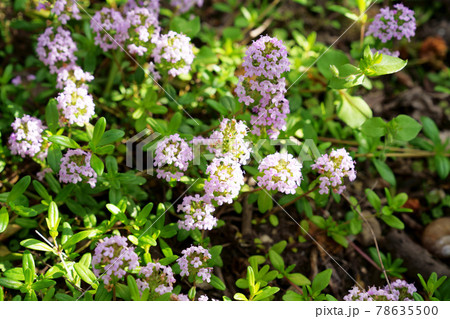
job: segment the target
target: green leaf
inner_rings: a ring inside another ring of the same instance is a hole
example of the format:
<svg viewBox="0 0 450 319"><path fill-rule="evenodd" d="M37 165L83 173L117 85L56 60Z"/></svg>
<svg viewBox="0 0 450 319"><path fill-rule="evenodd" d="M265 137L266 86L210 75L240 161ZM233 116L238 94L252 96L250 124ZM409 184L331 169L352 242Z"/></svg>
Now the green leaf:
<svg viewBox="0 0 450 319"><path fill-rule="evenodd" d="M394 186L396 185L396 181L395 176L392 171L386 163L381 161L377 159L374 159L372 160L375 166L375 167L383 179L387 181L389 183Z"/></svg>
<svg viewBox="0 0 450 319"><path fill-rule="evenodd" d="M311 283L309 279L305 276L299 273L294 273L286 275L288 276L286 277L296 285L300 286L311 285Z"/></svg>
<svg viewBox="0 0 450 319"><path fill-rule="evenodd" d="M51 201L51 197L48 192L46 188L38 181L37 180L33 180L32 182L33 186L36 191L43 199L47 201Z"/></svg>
<svg viewBox="0 0 450 319"><path fill-rule="evenodd" d="M146 120L149 125L150 125L153 130L163 135L165 135L165 130L159 123L156 119L148 117Z"/></svg>
<svg viewBox="0 0 450 319"><path fill-rule="evenodd" d="M441 155L436 155L434 159L434 161L436 168L438 174L441 179L446 179L450 172L450 162L449 158L445 157Z"/></svg>
<svg viewBox="0 0 450 319"><path fill-rule="evenodd" d="M22 258L22 269L24 273L28 269L30 270L32 275L33 275L33 279L32 282L34 279L34 275L36 271L35 269L35 265L33 257L31 253L27 250L26 250L23 255Z"/></svg>
<svg viewBox="0 0 450 319"><path fill-rule="evenodd" d="M439 130L437 126L434 121L431 118L423 116L422 115L421 120L423 127L424 134L436 145L442 144L441 143L441 142L439 134Z"/></svg>
<svg viewBox="0 0 450 319"><path fill-rule="evenodd" d="M382 119L379 117L373 117L375 118L371 118L367 119L361 127L361 131L366 135L370 137L380 137L385 135L386 133L386 122Z"/></svg>
<svg viewBox="0 0 450 319"><path fill-rule="evenodd" d="M252 300L257 301L262 300L267 298L273 295L279 291L281 289L277 287L265 287L265 288L260 291L260 293Z"/></svg>
<svg viewBox="0 0 450 319"><path fill-rule="evenodd" d="M25 192L29 185L31 181L31 177L30 176L26 176L22 178L14 185L7 198L7 202L13 202L16 200Z"/></svg>
<svg viewBox="0 0 450 319"><path fill-rule="evenodd" d="M398 229L404 229L404 224L400 219L393 215L382 215L381 218L385 223L391 227Z"/></svg>
<svg viewBox="0 0 450 319"><path fill-rule="evenodd" d="M4 287L8 289L13 289L17 290L21 288L23 284L22 282L14 280L7 278L2 278L4 277L0 278L0 286Z"/></svg>
<svg viewBox="0 0 450 319"><path fill-rule="evenodd" d="M216 276L215 275L211 275L211 279L210 284L215 288L219 290L223 291L227 288L226 287L222 280Z"/></svg>
<svg viewBox="0 0 450 319"><path fill-rule="evenodd" d="M137 283L134 277L130 275L128 275L127 278L127 282L131 297L132 300L136 301L140 301L141 299L141 297Z"/></svg>
<svg viewBox="0 0 450 319"><path fill-rule="evenodd" d="M5 206L0 209L0 233L3 233L6 229L8 225L9 221L9 214Z"/></svg>
<svg viewBox="0 0 450 319"><path fill-rule="evenodd" d="M90 162L91 166L94 170L98 176L101 176L103 174L104 168L104 164L102 160L96 155L95 154L91 154L91 158Z"/></svg>
<svg viewBox="0 0 450 319"><path fill-rule="evenodd" d="M95 289L97 288L98 284L96 283L97 279L93 272L87 267L83 264L79 263L75 263L74 265L74 269L81 279L90 285Z"/></svg>
<svg viewBox="0 0 450 319"><path fill-rule="evenodd" d="M172 116L172 117L169 123L168 130L169 128L170 133L176 133L182 122L182 115L179 111Z"/></svg>
<svg viewBox="0 0 450 319"><path fill-rule="evenodd" d="M22 241L21 240L20 244L25 247L30 249L42 251L48 251L50 252L54 250L51 247L45 243L35 239L26 239Z"/></svg>
<svg viewBox="0 0 450 319"><path fill-rule="evenodd" d="M40 290L52 287L52 286L56 285L56 281L48 279L42 279L32 284L31 287L34 290Z"/></svg>
<svg viewBox="0 0 450 319"><path fill-rule="evenodd" d="M313 293L319 293L328 286L329 283L331 278L332 272L331 268L323 271L316 275L311 286Z"/></svg>
<svg viewBox="0 0 450 319"><path fill-rule="evenodd" d="M269 210L272 209L273 205L273 201L272 198L269 193L265 190L261 190L258 195L258 208L261 213L264 213Z"/></svg>
<svg viewBox="0 0 450 319"><path fill-rule="evenodd" d="M91 141L95 148L96 145L97 146L101 139L105 131L106 127L106 119L103 117L97 121L97 122L94 128L93 134L92 141Z"/></svg>
<svg viewBox="0 0 450 319"><path fill-rule="evenodd" d="M406 115L402 114L393 119L389 124L392 130L393 137L398 140L403 141L409 141L413 139L417 136L421 129L422 125L412 118Z"/></svg>
<svg viewBox="0 0 450 319"><path fill-rule="evenodd" d="M372 111L367 103L360 97L355 97L351 96L344 91L341 95L341 103L338 109L337 114L339 118L352 128L357 128L361 126L366 120L372 117Z"/></svg>
<svg viewBox="0 0 450 319"><path fill-rule="evenodd" d="M109 130L104 133L97 146L98 147L104 146L105 145L110 144L116 141L121 138L125 135L125 132L121 130L113 129L111 130Z"/></svg>
<svg viewBox="0 0 450 319"><path fill-rule="evenodd" d="M49 148L48 153L47 160L53 172L59 172L60 168L60 164L62 156L61 150L59 146L55 144L51 144Z"/></svg>
<svg viewBox="0 0 450 319"><path fill-rule="evenodd" d="M285 265L283 259L278 253L273 250L269 250L269 257L273 267L281 272L285 271L284 270Z"/></svg>
<svg viewBox="0 0 450 319"><path fill-rule="evenodd" d="M370 76L378 76L382 75L395 73L401 70L406 66L407 63L408 62L399 58L383 54L382 57L381 62L373 65L368 69L366 74Z"/></svg>
<svg viewBox="0 0 450 319"><path fill-rule="evenodd" d="M49 206L48 213L48 226L50 230L52 230L56 231L58 227L60 220L59 216L59 212L57 204L53 201L52 201Z"/></svg>
<svg viewBox="0 0 450 319"><path fill-rule="evenodd" d="M172 19L170 26L170 30L187 35L188 37L192 38L199 32L201 27L200 24L200 19L198 16L191 20L186 20L178 16L177 16Z"/></svg>
<svg viewBox="0 0 450 319"><path fill-rule="evenodd" d="M241 293L237 293L232 297L236 300L241 301L248 301L247 297ZM2 279L1 277L0 279ZM0 283L1 285L1 281Z"/></svg>
<svg viewBox="0 0 450 319"><path fill-rule="evenodd" d="M378 212L381 210L381 200L377 194L372 190L370 189L366 189L365 192L366 195L370 204L374 207L375 211Z"/></svg>
<svg viewBox="0 0 450 319"><path fill-rule="evenodd" d="M345 236L342 235L338 233L333 233L332 235L331 233L331 238L336 242L346 248L348 247L348 242Z"/></svg>
<svg viewBox="0 0 450 319"><path fill-rule="evenodd" d="M50 99L50 100L47 105L45 112L45 117L48 128L52 133L56 132L59 126L59 115L57 107L57 101L54 99Z"/></svg>
<svg viewBox="0 0 450 319"><path fill-rule="evenodd" d="M77 233L69 238L65 244L63 244L63 249L66 249L72 246L90 236L93 234L94 234L98 231L95 229L90 229L92 230L87 230Z"/></svg>
<svg viewBox="0 0 450 319"><path fill-rule="evenodd" d="M66 136L58 135L54 135L49 137L49 141L53 143L57 144L64 147L77 149L75 148L80 148L79 144L72 139Z"/></svg>

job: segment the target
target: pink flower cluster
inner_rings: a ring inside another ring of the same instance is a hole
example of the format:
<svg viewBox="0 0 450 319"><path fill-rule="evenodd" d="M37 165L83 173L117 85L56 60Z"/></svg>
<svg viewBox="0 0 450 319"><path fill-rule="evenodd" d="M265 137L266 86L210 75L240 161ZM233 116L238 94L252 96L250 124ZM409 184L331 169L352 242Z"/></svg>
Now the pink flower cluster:
<svg viewBox="0 0 450 319"><path fill-rule="evenodd" d="M197 7L202 7L204 1L202 0L171 0L171 5L179 9L180 13L183 13L188 11L195 5L199 6Z"/></svg>
<svg viewBox="0 0 450 319"><path fill-rule="evenodd" d="M207 167L206 172L209 176L204 185L205 193L206 198L216 201L218 205L222 205L223 203L227 203L231 204L233 200L239 193L241 188L244 183L244 176L240 166L237 162L228 157L224 157L220 158L214 158Z"/></svg>
<svg viewBox="0 0 450 319"><path fill-rule="evenodd" d="M90 23L92 28L95 33L95 44L100 46L101 49L106 52L106 51L117 48L119 43L122 46L128 37L128 26L125 21L121 13L113 9L107 8L105 7L101 10L96 12L92 19Z"/></svg>
<svg viewBox="0 0 450 319"><path fill-rule="evenodd" d="M415 35L416 25L416 21L414 15L414 11L406 7L403 4L399 3L394 5L394 9L390 9L389 7L382 8L379 13L375 16L374 20L367 30L367 35L373 35L374 37L379 39L384 43L392 39L400 40L404 37L408 39L408 41Z"/></svg>
<svg viewBox="0 0 450 319"><path fill-rule="evenodd" d="M137 7L129 12L127 12L125 21L127 22L128 32L127 47L131 54L136 54L142 57L148 50L149 44L151 39L156 38L160 32L160 28L158 24L158 17L153 13L147 9L141 7Z"/></svg>
<svg viewBox="0 0 450 319"><path fill-rule="evenodd" d="M372 287L367 290L361 290L356 286L349 290L349 294L342 298L346 301L413 301L413 293L417 291L416 287L412 284L408 284L406 281L398 279L394 282L391 285L392 290L390 290L388 284L383 288Z"/></svg>
<svg viewBox="0 0 450 319"><path fill-rule="evenodd" d="M151 297L154 292L160 295L167 293L172 292L173 288L173 285L176 281L173 274L171 267L167 266L164 266L159 263L151 263L149 262L146 266L141 268L139 272L141 279L136 280L139 289L142 293L145 289L149 289Z"/></svg>
<svg viewBox="0 0 450 319"><path fill-rule="evenodd" d="M178 207L178 211L185 214L182 220L178 221L178 228L187 230L187 231L196 229L205 230L210 230L217 225L217 220L212 214L215 209L208 199L203 196L201 197L198 193L194 196L188 196L184 197L182 203Z"/></svg>
<svg viewBox="0 0 450 319"><path fill-rule="evenodd" d="M94 273L97 277L101 276L101 280L107 285L115 282L124 277L128 271L132 271L139 266L138 256L134 251L134 247L128 247L127 238L120 236L114 236L109 238L105 238L102 242L97 244L92 261L92 268Z"/></svg>
<svg viewBox="0 0 450 319"><path fill-rule="evenodd" d="M251 106L253 114L251 118L252 129L252 133L259 136L266 132L271 139L276 139L281 131L286 130L286 119L289 112L289 102L284 96L286 89L286 84L285 79L282 74L290 70L290 63L287 58L287 51L281 40L267 36L262 36L247 49L243 64L245 71L244 76L239 76L239 81L235 90L240 102L247 106Z"/></svg>
<svg viewBox="0 0 450 319"><path fill-rule="evenodd" d="M356 178L356 173L353 160L345 148L340 148L342 149L334 150L329 155L325 154L318 158L312 166L311 164L311 168L318 171L321 176L319 177L320 183L320 187L319 194L328 194L330 188L336 193L341 194L345 189L345 185L343 185L343 181L344 177L348 177L350 181L354 181Z"/></svg>
<svg viewBox="0 0 450 319"><path fill-rule="evenodd" d="M174 134L165 138L158 143L155 151L154 166L157 167L157 177L162 178L169 182L172 179L179 180L183 176L189 165L189 163L193 158L192 150L185 140L180 137L179 134Z"/></svg>
<svg viewBox="0 0 450 319"><path fill-rule="evenodd" d="M52 27L48 27L38 38L38 41L36 51L40 60L47 66L49 67L51 73L57 73L59 69L65 66L65 64L70 64L76 62L76 57L74 53L77 49L76 45L71 36L71 33L60 26L56 30Z"/></svg>
<svg viewBox="0 0 450 319"><path fill-rule="evenodd" d="M181 271L180 276L187 276L200 277L203 281L210 282L212 270L212 267L207 267L207 262L211 257L211 256L208 250L200 246L192 246L182 251L182 256L177 261L180 267Z"/></svg>
<svg viewBox="0 0 450 319"><path fill-rule="evenodd" d="M215 154L216 157L228 157L234 160L240 164L245 164L250 158L251 147L250 142L245 140L248 133L248 128L244 122L233 119L224 118L221 122L218 129L213 132L210 137L208 143L210 151Z"/></svg>
<svg viewBox="0 0 450 319"><path fill-rule="evenodd" d="M194 59L193 48L192 44L190 42L190 38L182 34L177 33L173 31L169 31L169 33L152 38L151 42L155 45L152 55L153 58L160 68L167 71L170 75L175 76L189 72L191 65Z"/></svg>
<svg viewBox="0 0 450 319"><path fill-rule="evenodd" d="M97 180L97 175L91 166L90 162L91 158L91 153L80 149L74 149L76 150L69 149L66 153L61 160L59 175L60 182L67 183L71 183L75 184L79 182L86 182L93 188L95 187Z"/></svg>
<svg viewBox="0 0 450 319"><path fill-rule="evenodd" d="M70 21L70 17L68 13L70 13L74 19L79 20L81 19L80 12L80 11L75 1L71 0L56 0L51 11L51 12L57 16L58 16L58 20L63 24L66 24L69 19Z"/></svg>
<svg viewBox="0 0 450 319"><path fill-rule="evenodd" d="M63 90L65 86L80 87L87 84L87 82L91 82L94 78L92 74L88 72L85 72L82 68L75 64L71 64L67 66L58 70L57 79L57 83L56 88Z"/></svg>
<svg viewBox="0 0 450 319"><path fill-rule="evenodd" d="M56 99L58 103L58 109L62 118L62 123L67 122L71 125L75 124L79 126L84 126L95 114L95 105L92 97L88 92L88 88L85 84L78 87L72 82L68 81L63 91L58 95Z"/></svg>
<svg viewBox="0 0 450 319"><path fill-rule="evenodd" d="M302 170L302 164L289 153L284 153L282 154L277 152L267 156L261 161L258 168L262 175L257 177L258 185L261 187L270 191L275 190L288 194L295 194L296 190L300 185L302 177L301 168Z"/></svg>
<svg viewBox="0 0 450 319"><path fill-rule="evenodd" d="M34 157L35 156L42 161L47 157L48 143L44 143L43 133L46 128L40 119L26 115L21 118L16 118L14 122L11 125L14 131L9 138L9 145L12 155L19 155L23 158L26 156Z"/></svg>

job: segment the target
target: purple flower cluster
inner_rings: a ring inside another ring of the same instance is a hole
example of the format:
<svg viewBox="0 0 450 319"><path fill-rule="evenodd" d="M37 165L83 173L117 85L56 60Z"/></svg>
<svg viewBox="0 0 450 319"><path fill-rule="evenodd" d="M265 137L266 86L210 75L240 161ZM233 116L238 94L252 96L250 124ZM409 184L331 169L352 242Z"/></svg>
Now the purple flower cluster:
<svg viewBox="0 0 450 319"><path fill-rule="evenodd" d="M231 204L233 200L239 193L241 188L244 183L244 176L240 166L237 162L228 157L221 158L214 158L207 167L206 172L209 176L208 180L205 181L204 190L205 188L205 198L216 201L218 205L222 205L223 203L227 203Z"/></svg>
<svg viewBox="0 0 450 319"><path fill-rule="evenodd" d="M371 49L372 53L372 54L379 53L385 55L393 56L394 57L398 57L400 56L400 52L398 51L390 51L390 50L386 48L383 48L379 50Z"/></svg>
<svg viewBox="0 0 450 319"><path fill-rule="evenodd" d="M119 43L122 46L128 37L128 26L125 21L121 13L113 9L107 8L105 7L101 10L96 12L91 21L91 27L95 33L95 44L100 46L105 52L112 49L116 49Z"/></svg>
<svg viewBox="0 0 450 319"><path fill-rule="evenodd" d="M243 64L245 70L245 74L239 77L239 81L235 90L240 102L251 107L253 114L251 118L252 129L252 133L260 136L265 130L271 139L276 139L281 131L286 130L286 119L289 112L289 102L284 96L286 89L286 84L285 79L282 74L290 70L290 63L287 58L287 51L281 40L267 36L262 36L247 49Z"/></svg>
<svg viewBox="0 0 450 319"><path fill-rule="evenodd" d="M302 164L289 153L283 153L283 154L276 152L276 153L269 155L262 160L258 168L262 175L257 177L258 185L261 187L270 191L275 190L288 194L295 194L296 190L300 185L302 177L301 168L302 170Z"/></svg>
<svg viewBox="0 0 450 319"><path fill-rule="evenodd" d="M192 150L185 140L180 137L179 134L174 134L165 138L158 143L155 151L154 166L157 167L157 177L162 178L169 182L172 179L179 180L183 176L189 165L189 163L193 158Z"/></svg>
<svg viewBox="0 0 450 319"><path fill-rule="evenodd" d="M133 10L127 12L125 21L127 22L128 32L127 47L131 54L135 54L142 56L150 49L151 50L150 44L151 44L150 40L157 37L160 32L160 28L158 24L158 19L156 15L147 9L142 7L138 7Z"/></svg>
<svg viewBox="0 0 450 319"><path fill-rule="evenodd" d="M136 3L136 0L128 0L124 7L124 12L127 12L135 9L139 7L145 8L146 9L156 16L159 16L160 6L159 0L138 0Z"/></svg>
<svg viewBox="0 0 450 319"><path fill-rule="evenodd" d="M63 90L65 86L79 87L84 86L87 82L91 82L94 78L92 74L88 72L85 72L82 68L75 64L71 64L59 70L57 76L57 83L56 88Z"/></svg>
<svg viewBox="0 0 450 319"><path fill-rule="evenodd" d="M162 295L173 291L173 285L176 281L173 274L172 270L170 266L164 266L159 263L148 263L146 266L141 268L139 272L141 279L136 280L139 289L142 293L145 289L149 289L151 297L154 292L160 295Z"/></svg>
<svg viewBox="0 0 450 319"><path fill-rule="evenodd" d="M208 250L200 246L192 246L182 251L182 256L177 261L180 267L181 271L180 276L187 276L200 277L203 281L210 282L211 275L212 271L212 267L207 267L207 262L211 257L211 256Z"/></svg>
<svg viewBox="0 0 450 319"><path fill-rule="evenodd" d="M345 185L343 185L343 181L344 177L348 177L350 181L354 181L356 178L356 172L354 166L355 163L345 148L340 148L342 149L334 150L329 155L325 154L318 158L312 166L311 164L311 168L318 171L321 176L319 177L320 183L320 187L319 194L328 194L330 187L336 194L341 194L345 189Z"/></svg>
<svg viewBox="0 0 450 319"><path fill-rule="evenodd" d="M221 122L218 129L213 132L210 137L208 143L210 151L215 154L216 157L229 157L240 164L244 164L250 159L250 142L245 140L248 133L248 128L244 122L231 119L224 118Z"/></svg>
<svg viewBox="0 0 450 319"><path fill-rule="evenodd" d="M407 37L408 41L415 35L416 25L416 21L414 15L414 11L406 7L403 4L399 3L394 5L394 9L390 9L389 7L382 8L379 13L375 16L374 20L368 29L367 34L379 39L384 43L392 39L400 40Z"/></svg>
<svg viewBox="0 0 450 319"><path fill-rule="evenodd" d="M128 247L127 238L120 236L114 236L109 238L105 238L102 242L97 244L92 261L92 266L94 274L98 277L101 276L102 281L107 285L115 282L124 277L128 271L132 271L139 266L138 256L134 251L134 247Z"/></svg>
<svg viewBox="0 0 450 319"><path fill-rule="evenodd" d="M413 301L413 293L417 291L416 287L412 284L408 284L405 280L397 280L391 284L392 291L387 284L384 288L371 287L367 290L361 290L356 286L349 290L349 294L342 298L346 301Z"/></svg>
<svg viewBox="0 0 450 319"><path fill-rule="evenodd" d="M78 87L72 82L67 82L63 92L59 93L56 99L58 103L57 106L62 118L62 123L67 122L71 125L75 124L79 126L84 126L95 114L95 105L92 97L88 92L88 88L85 84Z"/></svg>
<svg viewBox="0 0 450 319"><path fill-rule="evenodd" d="M201 197L198 193L194 196L188 196L184 197L182 203L178 207L178 211L185 214L182 220L178 221L178 228L187 230L187 231L196 229L205 230L210 230L217 225L217 220L212 214L215 209L208 199L203 196Z"/></svg>
<svg viewBox="0 0 450 319"><path fill-rule="evenodd" d="M66 153L61 160L59 175L60 182L77 184L76 183L80 182L86 182L93 188L95 187L97 180L97 175L91 166L90 162L91 158L91 153L80 149L76 149L74 150L70 149Z"/></svg>
<svg viewBox="0 0 450 319"><path fill-rule="evenodd" d="M188 73L194 58L193 47L190 42L190 38L183 34L180 34L170 30L169 33L152 38L151 42L155 45L152 56L159 68L166 70L172 76Z"/></svg>
<svg viewBox="0 0 450 319"><path fill-rule="evenodd" d="M71 13L72 17L77 20L80 20L81 18L79 9L75 1L71 0L56 0L51 11L51 12L57 16L58 16L58 20L63 24L66 24L69 19L70 21L70 17L67 13Z"/></svg>
<svg viewBox="0 0 450 319"><path fill-rule="evenodd" d="M23 158L26 156L35 157L42 161L47 157L48 142L43 140L43 133L46 128L40 119L25 114L22 118L16 118L14 122L11 125L14 132L10 135L9 140L10 150L13 155L19 155Z"/></svg>
<svg viewBox="0 0 450 319"><path fill-rule="evenodd" d="M199 6L197 7L202 7L203 5L204 0L171 0L171 5L178 8L181 14L188 11L195 5Z"/></svg>
<svg viewBox="0 0 450 319"><path fill-rule="evenodd" d="M74 63L76 60L74 53L77 49L76 45L71 36L70 32L59 26L56 30L56 34L53 27L49 27L38 37L38 41L36 51L40 60L47 66L49 67L51 73L57 73L59 69L68 64Z"/></svg>

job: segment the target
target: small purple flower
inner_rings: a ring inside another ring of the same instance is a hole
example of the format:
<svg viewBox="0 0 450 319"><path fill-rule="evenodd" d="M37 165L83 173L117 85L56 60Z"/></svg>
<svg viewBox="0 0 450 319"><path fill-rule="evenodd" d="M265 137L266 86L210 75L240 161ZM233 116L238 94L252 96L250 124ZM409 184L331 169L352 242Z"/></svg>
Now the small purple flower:
<svg viewBox="0 0 450 319"><path fill-rule="evenodd" d="M40 119L26 115L25 115L21 118L16 118L14 122L11 125L14 132L10 135L9 140L10 150L13 155L19 155L23 158L26 156L35 157L42 161L47 157L48 142L44 141L43 133L46 128Z"/></svg>
<svg viewBox="0 0 450 319"><path fill-rule="evenodd" d="M46 168L41 171L37 173L36 174L38 180L42 182L44 179L47 173L48 174L53 173L53 170L50 168L48 167Z"/></svg>
<svg viewBox="0 0 450 319"><path fill-rule="evenodd" d="M208 166L206 170L206 174L209 174L209 178L205 182L204 188L205 190L205 198L216 201L218 205L222 205L223 203L227 203L231 204L233 200L239 193L241 188L244 183L244 176L240 166L237 162L228 157L224 157L222 158L214 158Z"/></svg>
<svg viewBox="0 0 450 319"><path fill-rule="evenodd" d="M178 211L185 214L182 220L178 221L178 228L187 230L187 231L196 229L205 230L210 230L217 225L217 220L212 214L215 209L213 205L204 196L200 197L197 193L195 196L188 196L184 197L182 203L178 207Z"/></svg>
<svg viewBox="0 0 450 319"><path fill-rule="evenodd" d="M282 154L277 152L266 157L260 163L258 168L262 175L257 177L258 183L259 186L269 191L274 190L288 194L295 194L296 190L300 185L302 177L301 168L302 170L302 164L289 153L284 153Z"/></svg>
<svg viewBox="0 0 450 319"><path fill-rule="evenodd" d="M197 7L202 7L204 1L202 0L171 0L171 5L178 8L180 13L183 13L188 11L195 5L199 6Z"/></svg>
<svg viewBox="0 0 450 319"><path fill-rule="evenodd" d="M124 5L123 12L128 12L137 8L144 8L157 17L158 17L160 9L160 5L159 0L137 0L139 1L133 0L128 0L126 4Z"/></svg>
<svg viewBox="0 0 450 319"><path fill-rule="evenodd" d="M56 88L63 90L65 86L69 86L74 87L80 87L87 83L87 82L91 82L94 78L92 74L88 72L84 72L82 68L75 64L71 64L58 70L57 79L57 83Z"/></svg>
<svg viewBox="0 0 450 319"><path fill-rule="evenodd" d="M318 171L321 176L319 177L320 183L320 187L319 194L327 194L331 188L335 193L340 194L345 190L345 185L343 185L343 181L344 177L348 177L350 181L354 181L356 178L356 172L354 166L355 163L345 148L342 148L337 150L333 150L329 155L325 154L318 158L312 166L311 164L311 168Z"/></svg>
<svg viewBox="0 0 450 319"><path fill-rule="evenodd" d="M67 14L70 13L74 19L79 20L81 19L80 12L80 11L75 1L71 0L56 0L51 11L51 12L57 16L58 16L58 20L63 24L66 24L69 19L70 21L70 16Z"/></svg>
<svg viewBox="0 0 450 319"><path fill-rule="evenodd" d="M106 285L113 284L125 276L127 271L131 271L139 266L138 256L134 251L134 247L128 247L128 245L126 237L118 236L114 236L109 238L104 238L103 242L98 243L95 249L93 258L92 259L92 266L94 274L98 277L101 275L101 279Z"/></svg>
<svg viewBox="0 0 450 319"><path fill-rule="evenodd" d="M157 177L165 179L168 183L172 179L178 180L183 176L189 165L189 163L193 158L193 154L191 149L184 139L182 139L178 134L174 134L165 138L158 143L155 151L154 166L157 167Z"/></svg>
<svg viewBox="0 0 450 319"><path fill-rule="evenodd" d="M254 76L261 77L271 80L274 79L279 79L283 73L290 70L290 63L287 57L287 50L282 41L268 36L261 36L260 38L252 43L247 50L244 59L243 66L245 70L245 77L250 78Z"/></svg>
<svg viewBox="0 0 450 319"><path fill-rule="evenodd" d="M92 19L90 23L93 30L95 34L95 44L100 46L104 52L112 49L116 49L118 45L122 46L128 37L128 31L129 25L124 19L121 13L113 9L103 7L102 10L96 12Z"/></svg>
<svg viewBox="0 0 450 319"><path fill-rule="evenodd" d="M379 50L371 49L371 51L373 54L378 53L385 55L393 56L394 57L398 57L400 56L400 52L398 51L390 51L390 50L386 48L383 48Z"/></svg>
<svg viewBox="0 0 450 319"><path fill-rule="evenodd" d="M191 65L194 59L193 47L190 42L190 38L183 34L179 34L173 31L168 31L170 33L154 37L150 40L155 46L152 56L160 69L165 70L172 76L176 76L181 74L185 74L189 72Z"/></svg>
<svg viewBox="0 0 450 319"><path fill-rule="evenodd" d="M127 47L130 52L137 55L142 56L147 52L152 50L154 46L150 40L157 37L160 32L157 15L156 15L147 9L142 7L136 7L134 10L128 11L125 18L128 25L129 26L128 31Z"/></svg>
<svg viewBox="0 0 450 319"><path fill-rule="evenodd" d="M91 153L80 149L74 149L76 150L69 149L66 153L61 160L59 175L60 182L67 183L71 183L75 184L79 182L86 182L93 188L95 187L97 180L97 174L91 166L90 162L91 158Z"/></svg>
<svg viewBox="0 0 450 319"><path fill-rule="evenodd" d="M70 31L66 30L60 26L56 29L56 33L54 27L49 27L38 37L38 41L36 51L40 60L47 66L49 67L51 73L57 73L58 70L66 64L74 63L76 60L74 53L77 49L77 47L71 36Z"/></svg>
<svg viewBox="0 0 450 319"><path fill-rule="evenodd" d="M208 250L200 246L192 246L182 251L182 256L177 261L180 267L181 271L180 276L187 276L200 277L203 281L210 282L211 275L212 271L212 267L207 267L207 261L212 258Z"/></svg>
<svg viewBox="0 0 450 319"><path fill-rule="evenodd" d="M394 10L387 7L381 9L379 13L375 17L372 23L368 28L367 35L371 35L379 39L384 43L392 39L400 40L404 37L408 39L408 41L415 35L416 25L416 21L414 15L414 11L406 7L403 4L399 3L394 5Z"/></svg>
<svg viewBox="0 0 450 319"><path fill-rule="evenodd" d="M384 288L370 287L369 290L362 290L355 285L349 292L343 299L346 301L413 301L413 293L417 291L417 290L413 284L409 284L403 280L397 280L391 284L392 291L387 284Z"/></svg>
<svg viewBox="0 0 450 319"><path fill-rule="evenodd" d="M248 133L248 128L243 121L238 121L234 119L230 119L224 118L221 122L218 129L213 132L210 137L208 143L210 151L215 154L216 157L229 157L239 163L244 164L249 160L251 151L250 142L246 141L245 139Z"/></svg>
<svg viewBox="0 0 450 319"><path fill-rule="evenodd" d="M88 93L88 89L86 85L82 85L78 88L72 81L68 81L63 91L58 95L56 99L58 103L57 107L64 122L67 122L71 125L75 124L79 126L83 126L90 121L90 120L95 114L95 105L92 96Z"/></svg>
<svg viewBox="0 0 450 319"><path fill-rule="evenodd" d="M16 86L20 85L21 83L22 85L22 81L21 76L18 76L14 77L11 81L12 84Z"/></svg>
<svg viewBox="0 0 450 319"><path fill-rule="evenodd" d="M156 299L158 295L164 295L162 294L168 293L173 291L173 285L176 281L173 274L172 270L170 266L164 266L159 263L151 263L149 262L146 266L141 268L140 273L139 271L140 279L136 280L139 289L141 293L146 289L150 289L150 296ZM154 296L155 292L157 295Z"/></svg>

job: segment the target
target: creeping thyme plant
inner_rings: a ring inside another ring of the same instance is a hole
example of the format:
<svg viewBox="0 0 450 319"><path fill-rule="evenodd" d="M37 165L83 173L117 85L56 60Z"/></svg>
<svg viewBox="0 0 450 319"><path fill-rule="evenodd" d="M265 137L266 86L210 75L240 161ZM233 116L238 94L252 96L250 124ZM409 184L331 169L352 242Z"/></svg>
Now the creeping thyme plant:
<svg viewBox="0 0 450 319"><path fill-rule="evenodd" d="M449 123L449 101L440 103L442 118L439 122L422 109L414 111L397 101L413 76L421 77L429 62L418 57L416 33L433 11L396 2L386 6L371 0L344 1L345 7L326 0L322 6L306 0L273 1L257 0L245 6L239 1L149 0L83 1L61 0L1 1L0 6L1 29L0 60L0 300L124 300L147 301L268 300L449 300L450 288L440 261L438 274L413 264L385 236L408 236L408 231L420 232L429 223L449 213L448 177L450 169L448 138L438 130ZM435 197L422 195L434 189L442 190ZM312 25L301 17L310 16L320 23ZM351 21L353 32L344 31ZM333 43L344 32L346 37ZM382 104L378 97L387 95Z"/></svg>

